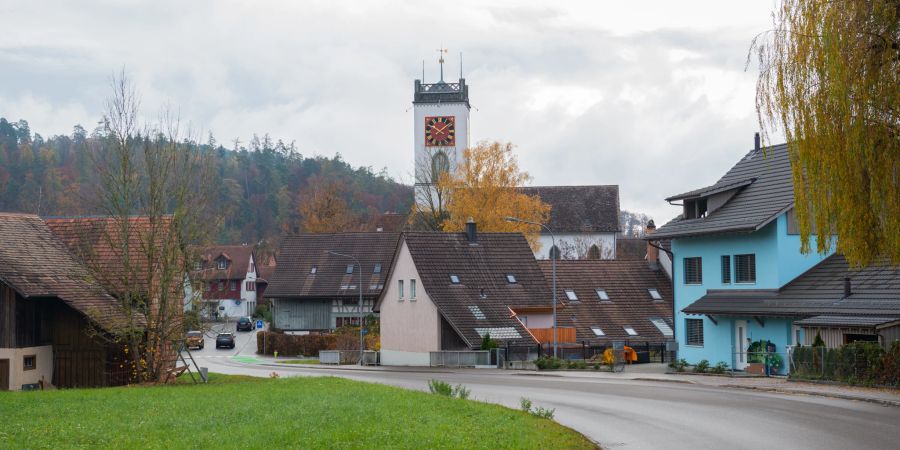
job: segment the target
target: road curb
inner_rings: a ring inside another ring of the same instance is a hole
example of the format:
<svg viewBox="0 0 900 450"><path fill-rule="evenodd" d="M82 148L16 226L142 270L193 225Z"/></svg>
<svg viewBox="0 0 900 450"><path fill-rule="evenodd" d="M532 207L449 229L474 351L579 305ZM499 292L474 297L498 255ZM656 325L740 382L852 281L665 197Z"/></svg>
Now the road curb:
<svg viewBox="0 0 900 450"><path fill-rule="evenodd" d="M900 401L882 399L841 394L791 389L752 386L730 385L727 384L720 387L769 392L787 394L797 394L817 396L849 400L861 401L879 404L883 406L900 407Z"/></svg>

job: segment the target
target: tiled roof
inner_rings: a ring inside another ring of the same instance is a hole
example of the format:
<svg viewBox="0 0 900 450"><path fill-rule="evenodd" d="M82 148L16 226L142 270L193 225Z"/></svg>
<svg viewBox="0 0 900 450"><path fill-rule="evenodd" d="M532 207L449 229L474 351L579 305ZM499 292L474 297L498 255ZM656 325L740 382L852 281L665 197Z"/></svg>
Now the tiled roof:
<svg viewBox="0 0 900 450"><path fill-rule="evenodd" d="M48 218L44 221L52 232L65 243L69 250L84 262L94 272L95 276L105 289L115 295L128 289L124 286L127 279L139 292L147 292L147 283L148 259L142 250L154 232L154 225L147 216L134 216L128 218L129 232L129 247L130 273L128 278L123 265L124 255L124 246L121 241L119 227L120 219L113 217L96 217ZM163 227L168 227L171 222L171 217L166 215L156 227L157 239L165 239Z"/></svg>
<svg viewBox="0 0 900 450"><path fill-rule="evenodd" d="M673 309L673 298L671 282L662 270L652 270L645 260L557 260L557 299L564 307L558 310L558 327L575 327L578 341L619 340L657 342L672 340L673 336L666 336L652 323L650 319L663 319L671 328ZM548 285L552 285L552 260L541 260L539 264L544 273ZM566 291L572 289L578 298L578 302L568 301ZM610 301L601 301L596 289L604 289ZM656 289L663 299L659 300L653 299L647 289ZM627 335L624 326L631 326L639 334L635 336ZM606 336L597 337L591 327L600 327Z"/></svg>
<svg viewBox="0 0 900 450"><path fill-rule="evenodd" d="M851 269L842 254L834 254L778 290L712 290L683 310L690 314L731 314L798 317L822 315L857 315L895 317L900 316L900 267L892 265L885 261L860 269ZM844 298L844 277L851 279L851 296Z"/></svg>
<svg viewBox="0 0 900 450"><path fill-rule="evenodd" d="M253 246L243 245L219 245L204 248L200 252L200 258L202 259L203 269L194 273L202 280L242 280L246 278L249 267L250 257L254 255L254 250ZM217 268L217 261L220 257L224 257L228 262L227 268L221 270Z"/></svg>
<svg viewBox="0 0 900 450"><path fill-rule="evenodd" d="M619 232L619 187L615 185L591 185L589 186L538 186L521 188L522 192L532 196L536 196L551 206L550 219L548 225L554 233L601 232Z"/></svg>
<svg viewBox="0 0 900 450"><path fill-rule="evenodd" d="M403 235L421 279L421 284L442 315L472 348L478 348L484 331L494 329L496 333L490 333L493 339L533 343L533 339L519 320L513 317L509 307L524 306L550 306L550 290L525 238L519 233L478 233L477 244L471 244L464 233L410 232ZM459 284L451 283L450 273L459 277ZM515 276L515 284L507 280L507 274Z"/></svg>
<svg viewBox="0 0 900 450"><path fill-rule="evenodd" d="M668 238L692 236L714 233L741 232L752 232L767 224L794 203L791 166L786 144L782 144L758 151L750 151L714 185L675 196L669 199L698 198L734 189L738 192L722 206L702 218L690 219L677 218L659 228L653 235L657 238Z"/></svg>
<svg viewBox="0 0 900 450"><path fill-rule="evenodd" d="M7 284L25 298L44 297L56 297L83 314L100 327L110 331L128 325L128 319L118 302L110 296L94 281L90 271L70 252L62 241L54 235L41 219L32 215L0 213L0 281Z"/></svg>
<svg viewBox="0 0 900 450"><path fill-rule="evenodd" d="M362 285L364 296L377 296L382 291L392 264L400 236L400 233L374 232L356 232L333 234L302 234L286 236L281 244L277 266L271 278L265 294L267 298L286 297L298 298L315 297L357 296L360 279L359 268L354 268L353 274L346 274L347 265L355 264L352 259L329 254L327 250L357 257L362 265ZM374 273L375 265L380 263L381 273ZM316 273L311 273L314 266Z"/></svg>

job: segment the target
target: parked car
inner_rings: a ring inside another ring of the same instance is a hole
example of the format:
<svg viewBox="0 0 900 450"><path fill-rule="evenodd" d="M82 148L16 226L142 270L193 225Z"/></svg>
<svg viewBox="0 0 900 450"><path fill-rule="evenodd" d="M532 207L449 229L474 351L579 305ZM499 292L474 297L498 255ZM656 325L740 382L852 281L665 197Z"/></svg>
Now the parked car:
<svg viewBox="0 0 900 450"><path fill-rule="evenodd" d="M188 349L195 348L203 350L205 344L204 339L203 333L200 331L188 331L186 335L185 344Z"/></svg>
<svg viewBox="0 0 900 450"><path fill-rule="evenodd" d="M226 348L235 349L235 341L233 333L218 333L216 340L216 349L222 348Z"/></svg>
<svg viewBox="0 0 900 450"><path fill-rule="evenodd" d="M254 327L254 322L250 317L244 316L245 317L240 317L237 323L237 331L253 331Z"/></svg>

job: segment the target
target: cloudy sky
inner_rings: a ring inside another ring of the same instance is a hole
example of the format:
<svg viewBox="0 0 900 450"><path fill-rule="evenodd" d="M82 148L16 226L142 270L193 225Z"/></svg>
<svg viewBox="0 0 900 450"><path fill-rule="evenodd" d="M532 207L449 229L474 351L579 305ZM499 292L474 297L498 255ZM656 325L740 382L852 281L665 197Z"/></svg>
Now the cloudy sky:
<svg viewBox="0 0 900 450"><path fill-rule="evenodd" d="M303 154L341 155L352 164L385 169L398 180L411 184L413 146L412 87L426 62L426 82L437 81L437 47L450 48L445 69L449 78L459 77L459 52L463 52L465 77L470 86L472 138L516 143L520 165L534 176L534 184L619 184L622 208L647 213L662 223L679 212L662 198L713 182L751 147L757 125L754 104L756 67L744 68L751 38L770 27L773 1L646 1L642 2L570 1L239 1L1 0L0 13L0 117L28 119L33 131L46 135L69 134L76 122L91 130L102 112L111 74L124 68L139 88L145 116L153 118L164 104L175 105L196 130L210 130L222 144L264 133L295 143Z"/></svg>

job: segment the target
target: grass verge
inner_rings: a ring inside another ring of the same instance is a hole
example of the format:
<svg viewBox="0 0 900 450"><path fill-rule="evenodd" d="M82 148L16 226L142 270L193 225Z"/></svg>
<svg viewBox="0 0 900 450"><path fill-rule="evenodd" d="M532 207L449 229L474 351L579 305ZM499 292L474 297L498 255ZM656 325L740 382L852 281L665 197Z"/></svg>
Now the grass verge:
<svg viewBox="0 0 900 450"><path fill-rule="evenodd" d="M296 359L294 360L277 360L276 363L289 364L294 364L315 365L319 365L321 362L317 359Z"/></svg>
<svg viewBox="0 0 900 450"><path fill-rule="evenodd" d="M280 448L285 447L326 448L596 448L581 435L552 421L533 417L523 412L485 403L460 400L392 387L329 377L269 379L210 374L210 384L3 393L0 398L0 447L19 448L60 448L83 447L118 448Z"/></svg>

